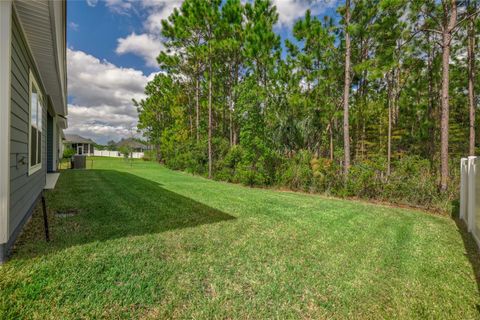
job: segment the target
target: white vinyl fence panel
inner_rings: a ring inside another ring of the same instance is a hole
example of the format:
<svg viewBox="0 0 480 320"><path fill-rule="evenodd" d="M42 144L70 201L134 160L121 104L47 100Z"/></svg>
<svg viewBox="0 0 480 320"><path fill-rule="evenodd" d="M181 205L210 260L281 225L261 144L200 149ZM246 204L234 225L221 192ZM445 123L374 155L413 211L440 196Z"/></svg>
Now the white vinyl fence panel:
<svg viewBox="0 0 480 320"><path fill-rule="evenodd" d="M469 231L473 236L480 248L480 200L478 203L475 199L480 199L480 168L476 168L480 163L475 156L469 156L471 157L461 159L460 170L461 177L460 194L460 218L466 222Z"/></svg>
<svg viewBox="0 0 480 320"><path fill-rule="evenodd" d="M117 151L99 150L94 150L94 156L111 157L122 157L121 153Z"/></svg>
<svg viewBox="0 0 480 320"><path fill-rule="evenodd" d="M122 153L121 153L118 151L98 150L94 150L94 156L110 157L114 157L119 158L123 157ZM143 152L135 152L131 153L131 155L132 158L139 159L143 158L144 154Z"/></svg>
<svg viewBox="0 0 480 320"><path fill-rule="evenodd" d="M468 210L468 176L468 160L467 158L463 158L461 159L460 170L461 177L460 190L460 218L465 221L467 221L466 218Z"/></svg>
<svg viewBox="0 0 480 320"><path fill-rule="evenodd" d="M140 159L143 158L144 154L143 152L133 152L131 155L132 158Z"/></svg>

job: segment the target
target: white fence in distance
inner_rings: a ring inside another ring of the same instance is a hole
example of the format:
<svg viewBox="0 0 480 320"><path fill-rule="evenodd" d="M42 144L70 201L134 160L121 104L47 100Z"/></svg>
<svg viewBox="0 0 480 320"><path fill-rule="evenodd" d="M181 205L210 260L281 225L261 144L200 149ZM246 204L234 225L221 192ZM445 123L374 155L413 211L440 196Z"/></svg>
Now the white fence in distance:
<svg viewBox="0 0 480 320"><path fill-rule="evenodd" d="M477 167L480 163L475 156L469 156L471 157L461 159L460 168L461 179L460 188L460 217L467 224L468 230L473 236L479 247L480 247L480 203L475 202L477 198L480 199L480 169Z"/></svg>
<svg viewBox="0 0 480 320"><path fill-rule="evenodd" d="M136 159L140 159L144 157L144 153L142 152L133 152L132 154L131 152L131 157Z"/></svg>
<svg viewBox="0 0 480 320"><path fill-rule="evenodd" d="M112 157L119 158L123 157L122 153L118 151L98 150L94 150L94 156L108 157ZM143 158L144 154L143 152L133 152L132 154L131 152L131 157L137 159Z"/></svg>

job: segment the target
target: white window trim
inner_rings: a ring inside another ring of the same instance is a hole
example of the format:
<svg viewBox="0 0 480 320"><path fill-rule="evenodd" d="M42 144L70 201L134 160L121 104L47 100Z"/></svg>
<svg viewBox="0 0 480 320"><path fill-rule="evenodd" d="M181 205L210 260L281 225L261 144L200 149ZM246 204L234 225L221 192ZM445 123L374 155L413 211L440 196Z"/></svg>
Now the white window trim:
<svg viewBox="0 0 480 320"><path fill-rule="evenodd" d="M29 115L28 113L29 119L29 129L28 152L28 162L29 164L28 175L31 175L38 171L42 168L43 161L43 157L40 155L40 162L32 166L31 163L31 137L32 133L31 126L32 128L31 117L31 100L32 86L35 86L37 93L38 97L38 101L41 101L43 98L37 82L31 70L30 69L29 76ZM42 108L41 113L42 111L42 123L43 121L43 103L41 103ZM37 151L38 152L42 153L42 150L38 150L38 141L37 144ZM43 122L42 125L42 129L41 133L43 136ZM37 109L37 114L39 112ZM37 153L37 158L39 154ZM43 147L43 144L40 145Z"/></svg>

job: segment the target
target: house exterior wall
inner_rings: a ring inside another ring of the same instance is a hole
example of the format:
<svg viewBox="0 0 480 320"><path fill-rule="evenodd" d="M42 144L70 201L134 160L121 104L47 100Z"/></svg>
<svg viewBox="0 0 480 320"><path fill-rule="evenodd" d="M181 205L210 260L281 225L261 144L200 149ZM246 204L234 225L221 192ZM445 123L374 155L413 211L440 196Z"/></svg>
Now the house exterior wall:
<svg viewBox="0 0 480 320"><path fill-rule="evenodd" d="M53 121L53 128L54 132L53 137L53 151L54 155L53 156L55 168L54 167L55 171L58 171L58 166L60 163L60 158L61 160L60 154L59 137L61 140L60 130L61 130L58 126L57 120L54 116Z"/></svg>
<svg viewBox="0 0 480 320"><path fill-rule="evenodd" d="M53 146L55 140L54 139L54 132L55 128L54 123L54 117L53 117L49 114L48 113L47 120L47 172L51 172L55 171L55 160L54 158L55 154L55 150Z"/></svg>
<svg viewBox="0 0 480 320"><path fill-rule="evenodd" d="M53 108L49 108L48 112L47 125L48 126L47 131L47 172L56 172L58 168L59 161L59 157L58 134L59 130L56 117L54 113Z"/></svg>
<svg viewBox="0 0 480 320"><path fill-rule="evenodd" d="M55 171L54 172L58 171L59 161L59 151L58 138L59 130L56 118L57 117L53 116L53 120L52 127L53 132L52 143L50 147L48 148L52 150L52 160L53 158L52 171Z"/></svg>
<svg viewBox="0 0 480 320"><path fill-rule="evenodd" d="M57 147L58 157L57 164L59 163L62 158L63 160L63 155L65 148L64 144L62 140L62 136L61 131L62 130L59 126L57 120L57 138L56 136L57 143Z"/></svg>
<svg viewBox="0 0 480 320"><path fill-rule="evenodd" d="M46 96L39 77L20 24L14 12L12 22L11 61L11 90L10 163L10 199L8 219L9 223L9 239L6 247L11 246L24 223L28 220L35 204L45 185L47 161L46 157L47 109L47 102L43 102L42 128L42 148L41 152L42 164L39 170L30 175L28 171L29 147L29 121L30 117L29 98L29 76L30 70L35 77L44 100Z"/></svg>

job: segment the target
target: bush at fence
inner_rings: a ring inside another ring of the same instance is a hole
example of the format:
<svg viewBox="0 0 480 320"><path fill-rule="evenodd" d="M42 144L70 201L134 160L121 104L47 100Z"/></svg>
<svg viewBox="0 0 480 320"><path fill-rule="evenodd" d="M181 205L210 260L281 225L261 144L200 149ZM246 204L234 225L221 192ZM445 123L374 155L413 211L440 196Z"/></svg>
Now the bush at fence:
<svg viewBox="0 0 480 320"><path fill-rule="evenodd" d="M406 156L392 161L391 176L386 176L386 166L387 162L385 157L378 157L355 162L351 165L349 176L345 178L341 164L326 158L318 158L306 150L295 153L290 156L280 155L264 146L258 154L245 152L244 148L240 145L229 148L225 141L214 141L215 156L213 166L214 179L254 186L269 186L286 187L292 190L321 193L342 197L354 197L422 207L446 212L451 210L451 200L458 198L458 185L459 181L458 168L452 162L450 175L451 179L449 190L445 193L440 192L438 188L439 179L436 168L432 168L430 161L416 156ZM180 150L172 148L165 153L165 162L168 167L206 176L208 172L208 160L207 147L204 140L199 143L194 143L188 148Z"/></svg>

